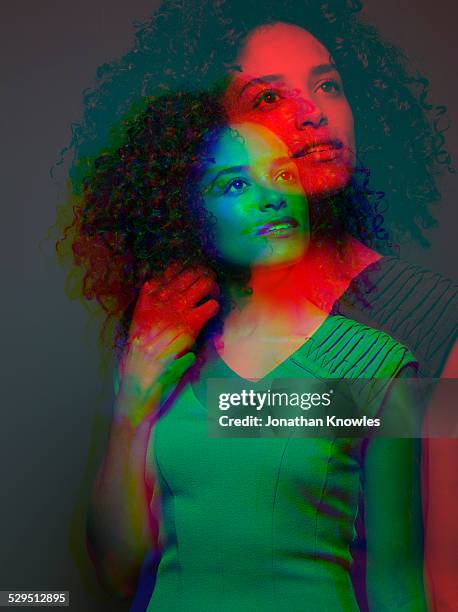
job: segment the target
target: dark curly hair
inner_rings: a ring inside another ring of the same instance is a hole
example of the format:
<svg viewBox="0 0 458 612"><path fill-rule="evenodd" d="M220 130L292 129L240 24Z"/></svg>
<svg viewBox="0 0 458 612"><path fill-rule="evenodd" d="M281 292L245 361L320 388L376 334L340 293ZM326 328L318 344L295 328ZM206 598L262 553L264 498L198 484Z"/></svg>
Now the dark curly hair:
<svg viewBox="0 0 458 612"><path fill-rule="evenodd" d="M66 230L57 248L63 253L70 244L73 261L80 273L83 297L96 299L109 317L119 318L125 331L142 281L178 257L190 265L209 261L203 250L208 240L209 220L191 197L183 198L183 185L193 186L188 174L195 161L196 146L212 129L225 123L218 102L227 74L249 32L260 25L281 21L295 24L309 31L328 48L344 81L346 95L355 116L356 141L361 166L349 188L335 197L333 209L339 211L340 226L370 246L386 243L388 236L382 224L384 216L391 231L406 234L424 243L423 230L435 224L427 206L440 198L434 180L441 167L451 167L439 121L446 109L427 104L428 80L409 73L402 52L380 40L377 30L357 19L362 3L354 0L281 0L252 4L238 0L166 0L148 23L138 25L134 47L121 58L98 69L96 86L85 93L85 112L80 124L74 124L69 149L73 150L70 203L62 208L58 224ZM221 266L219 273L221 282L225 272Z"/></svg>

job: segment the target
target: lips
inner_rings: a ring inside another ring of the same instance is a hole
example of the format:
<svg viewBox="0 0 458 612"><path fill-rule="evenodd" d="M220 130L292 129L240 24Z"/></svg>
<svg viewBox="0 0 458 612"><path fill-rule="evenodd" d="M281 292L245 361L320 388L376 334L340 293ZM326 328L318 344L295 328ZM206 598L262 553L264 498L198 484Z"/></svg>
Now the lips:
<svg viewBox="0 0 458 612"><path fill-rule="evenodd" d="M289 235L290 232L299 226L299 224L297 220L291 217L283 217L279 219L272 220L265 224L257 227L255 229L257 235Z"/></svg>
<svg viewBox="0 0 458 612"><path fill-rule="evenodd" d="M319 159L322 157L334 157L338 156L343 148L343 144L342 141L335 139L330 139L332 140L310 142L297 150L292 154L292 158L295 159L305 157L316 157Z"/></svg>

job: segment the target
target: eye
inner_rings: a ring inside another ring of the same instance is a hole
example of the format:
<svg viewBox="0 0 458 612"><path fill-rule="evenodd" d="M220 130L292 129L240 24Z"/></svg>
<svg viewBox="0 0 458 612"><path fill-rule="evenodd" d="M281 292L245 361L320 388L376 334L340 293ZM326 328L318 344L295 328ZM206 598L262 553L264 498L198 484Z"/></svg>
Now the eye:
<svg viewBox="0 0 458 612"><path fill-rule="evenodd" d="M337 94L341 93L342 89L341 84L337 80L333 79L329 79L319 84L316 91L320 90L327 94Z"/></svg>
<svg viewBox="0 0 458 612"><path fill-rule="evenodd" d="M236 194L238 195L245 192L250 185L250 183L244 179L240 178L236 178L231 180L225 185L223 190L224 194Z"/></svg>
<svg viewBox="0 0 458 612"><path fill-rule="evenodd" d="M275 182L280 183L292 183L296 181L296 177L294 173L292 171L288 170L281 170L275 177Z"/></svg>
<svg viewBox="0 0 458 612"><path fill-rule="evenodd" d="M259 95L255 99L254 107L257 107L267 105L272 105L279 101L281 97L278 91L269 89L264 91Z"/></svg>

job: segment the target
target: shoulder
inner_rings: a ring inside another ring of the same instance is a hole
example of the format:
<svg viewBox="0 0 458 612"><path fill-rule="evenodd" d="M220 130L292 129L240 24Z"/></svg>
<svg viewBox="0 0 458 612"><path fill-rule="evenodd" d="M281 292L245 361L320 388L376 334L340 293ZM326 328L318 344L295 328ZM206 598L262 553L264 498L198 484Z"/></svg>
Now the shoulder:
<svg viewBox="0 0 458 612"><path fill-rule="evenodd" d="M381 281L392 282L396 281L397 285L411 284L415 281L421 280L425 281L419 285L415 284L416 291L424 293L428 293L439 286L444 290L449 290L456 294L458 289L458 285L449 278L441 274L399 258L392 256L385 256L372 264L363 270L360 275L372 274Z"/></svg>
<svg viewBox="0 0 458 612"><path fill-rule="evenodd" d="M408 364L416 365L416 360L412 353L403 345L381 330L373 328L343 316L335 315L330 315L318 331L302 348L295 356L296 360L305 360L309 366L311 361L318 366L322 377L336 378L393 378Z"/></svg>
<svg viewBox="0 0 458 612"><path fill-rule="evenodd" d="M384 257L377 262L369 266L353 280L348 290L334 306L333 312L355 319L366 325L377 327L395 338L414 352L419 360L423 373L433 375L439 371L450 349L450 341L456 336L458 321L458 285L451 280L437 273L394 257Z"/></svg>
<svg viewBox="0 0 458 612"><path fill-rule="evenodd" d="M458 300L458 285L448 278L440 274L395 257L382 257L382 258L368 266L354 278L344 297L352 303L358 298L367 298L369 307L376 308L381 306L386 307L390 302L405 311L421 313L421 305L418 300L426 300L428 307L440 302L443 297L453 300Z"/></svg>

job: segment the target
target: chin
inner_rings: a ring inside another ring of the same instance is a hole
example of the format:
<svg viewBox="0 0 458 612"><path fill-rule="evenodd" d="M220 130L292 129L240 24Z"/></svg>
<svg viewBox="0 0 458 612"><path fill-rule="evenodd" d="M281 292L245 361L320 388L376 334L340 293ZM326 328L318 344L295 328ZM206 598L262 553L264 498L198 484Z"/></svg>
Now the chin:
<svg viewBox="0 0 458 612"><path fill-rule="evenodd" d="M345 189L351 182L353 173L353 169L346 165L328 164L320 164L320 166L314 168L304 164L300 169L301 180L304 191L307 197L311 200L321 199L329 197Z"/></svg>
<svg viewBox="0 0 458 612"><path fill-rule="evenodd" d="M253 264L257 267L285 268L297 265L297 264L303 260L305 256L308 249L308 244L305 249L303 245L294 252L273 254Z"/></svg>

